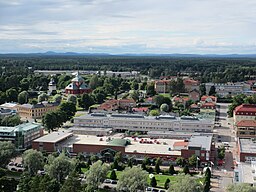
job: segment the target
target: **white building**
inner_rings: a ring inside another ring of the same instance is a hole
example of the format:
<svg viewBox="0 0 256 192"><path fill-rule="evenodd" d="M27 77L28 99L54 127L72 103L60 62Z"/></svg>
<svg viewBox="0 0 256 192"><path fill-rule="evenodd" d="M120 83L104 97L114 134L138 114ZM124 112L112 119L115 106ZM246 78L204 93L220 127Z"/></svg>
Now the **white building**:
<svg viewBox="0 0 256 192"><path fill-rule="evenodd" d="M234 183L246 183L251 185L255 187L256 185L256 161L251 161L251 163L239 163L237 168L234 171Z"/></svg>
<svg viewBox="0 0 256 192"><path fill-rule="evenodd" d="M187 116L180 117L168 116L163 116L151 117L139 115L127 114L114 114L110 115L110 114L93 113L90 114L74 118L74 127L86 127L93 128L91 127L100 128L111 128L114 130L142 131L170 131L193 132L212 132L214 125L214 121Z"/></svg>
<svg viewBox="0 0 256 192"><path fill-rule="evenodd" d="M207 94L209 94L210 89L213 85L215 88L215 90L218 96L224 97L230 95L234 95L241 94L245 92L250 90L250 84L249 84L242 82L238 82L236 83L205 83L206 91Z"/></svg>

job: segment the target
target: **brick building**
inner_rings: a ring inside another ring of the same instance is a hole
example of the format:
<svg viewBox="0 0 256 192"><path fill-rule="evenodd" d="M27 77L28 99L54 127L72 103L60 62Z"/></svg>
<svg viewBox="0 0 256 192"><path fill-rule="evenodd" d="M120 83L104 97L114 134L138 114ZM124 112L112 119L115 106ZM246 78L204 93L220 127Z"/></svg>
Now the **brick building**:
<svg viewBox="0 0 256 192"><path fill-rule="evenodd" d="M254 104L243 104L238 106L237 106L233 112L234 124L235 126L239 121L244 120L255 120L256 116L256 105Z"/></svg>
<svg viewBox="0 0 256 192"><path fill-rule="evenodd" d="M242 120L235 124L236 132L236 136L242 138L255 138L256 136L256 120Z"/></svg>
<svg viewBox="0 0 256 192"><path fill-rule="evenodd" d="M241 162L247 162L256 161L256 139L254 138L238 138L238 152L239 158Z"/></svg>

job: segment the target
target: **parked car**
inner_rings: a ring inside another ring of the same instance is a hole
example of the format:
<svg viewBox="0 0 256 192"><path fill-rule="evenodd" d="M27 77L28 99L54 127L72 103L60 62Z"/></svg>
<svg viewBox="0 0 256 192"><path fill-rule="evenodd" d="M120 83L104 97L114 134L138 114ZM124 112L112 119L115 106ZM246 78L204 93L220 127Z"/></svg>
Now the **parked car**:
<svg viewBox="0 0 256 192"><path fill-rule="evenodd" d="M110 179L106 179L105 178L104 183L111 183L111 180Z"/></svg>

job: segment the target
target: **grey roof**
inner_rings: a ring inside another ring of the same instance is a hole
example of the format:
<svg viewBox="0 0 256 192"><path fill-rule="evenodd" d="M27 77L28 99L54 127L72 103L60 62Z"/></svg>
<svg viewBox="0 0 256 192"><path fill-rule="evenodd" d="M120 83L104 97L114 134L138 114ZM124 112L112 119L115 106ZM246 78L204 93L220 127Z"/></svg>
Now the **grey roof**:
<svg viewBox="0 0 256 192"><path fill-rule="evenodd" d="M55 132L49 133L49 134L39 138L33 141L36 142L41 142L52 143L56 143L65 139L73 135L74 134L68 131L58 131L60 132Z"/></svg>
<svg viewBox="0 0 256 192"><path fill-rule="evenodd" d="M244 153L256 153L256 139L246 138L239 138L240 147L240 151Z"/></svg>
<svg viewBox="0 0 256 192"><path fill-rule="evenodd" d="M69 89L76 90L78 89L77 85L73 82L69 84L65 89Z"/></svg>
<svg viewBox="0 0 256 192"><path fill-rule="evenodd" d="M28 104L24 104L20 106L31 109L39 108L43 108L47 106L57 106L60 104L55 102L51 103L46 101L44 102L35 104L35 105Z"/></svg>
<svg viewBox="0 0 256 192"><path fill-rule="evenodd" d="M210 151L211 150L212 136L192 136L189 141L188 147L202 147L200 148L208 151Z"/></svg>

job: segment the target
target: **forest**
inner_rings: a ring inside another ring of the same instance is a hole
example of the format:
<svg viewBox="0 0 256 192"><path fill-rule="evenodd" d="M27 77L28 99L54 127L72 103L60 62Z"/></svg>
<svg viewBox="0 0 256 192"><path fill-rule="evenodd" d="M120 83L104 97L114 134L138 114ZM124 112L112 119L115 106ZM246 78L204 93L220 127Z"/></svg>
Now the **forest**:
<svg viewBox="0 0 256 192"><path fill-rule="evenodd" d="M255 79L256 69L256 58L227 58L201 57L190 58L186 57L154 56L78 56L49 56L51 55L46 56L32 55L27 54L23 55L0 55L0 74L6 73L11 76L14 72L16 75L27 75L34 70L98 70L127 71L131 71L133 70L142 72L140 74L148 75L153 78L158 78L161 76L188 75L202 82L213 82L218 83L243 81L253 79Z"/></svg>

